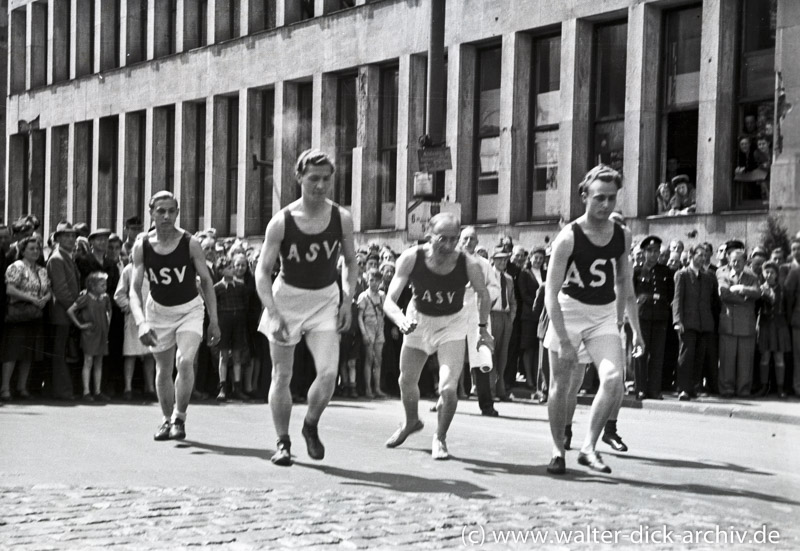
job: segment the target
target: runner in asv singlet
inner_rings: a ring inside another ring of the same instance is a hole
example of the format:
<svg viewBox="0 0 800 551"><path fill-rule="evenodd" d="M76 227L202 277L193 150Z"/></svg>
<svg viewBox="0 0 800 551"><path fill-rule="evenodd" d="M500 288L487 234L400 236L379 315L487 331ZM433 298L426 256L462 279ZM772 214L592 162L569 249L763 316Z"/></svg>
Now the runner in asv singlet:
<svg viewBox="0 0 800 551"><path fill-rule="evenodd" d="M577 462L599 472L611 472L594 449L601 430L618 407L623 393L623 355L618 326L625 311L634 331L634 344L641 347L638 314L632 282L632 271L627 255L631 238L629 230L610 220L622 182L621 175L610 167L599 165L587 173L578 190L585 205L585 213L562 230L555 240L545 288L545 302L551 320L544 342L550 353L551 377L548 411L554 445L553 458L547 470L553 474L563 474L565 470L565 427L574 409L577 392L583 377L583 363L593 362L599 371L600 387L591 408L589 428Z"/></svg>
<svg viewBox="0 0 800 551"><path fill-rule="evenodd" d="M256 271L256 286L264 308L258 330L269 338L273 369L269 400L278 441L277 450L271 459L275 465L288 466L292 464L289 422L292 406L290 388L295 346L303 337L313 357L317 375L308 392L308 409L302 431L310 458L318 460L324 459L325 449L318 435L319 419L333 394L338 368L339 332L346 331L352 321L351 299L358 273L354 252L352 220L349 214L327 198L331 187L334 164L324 152L312 149L302 152L296 164L296 179L301 188L301 198L286 207L270 221ZM340 254L344 257L342 273L341 309L337 265ZM280 254L281 272L273 283L271 276L272 266Z"/></svg>

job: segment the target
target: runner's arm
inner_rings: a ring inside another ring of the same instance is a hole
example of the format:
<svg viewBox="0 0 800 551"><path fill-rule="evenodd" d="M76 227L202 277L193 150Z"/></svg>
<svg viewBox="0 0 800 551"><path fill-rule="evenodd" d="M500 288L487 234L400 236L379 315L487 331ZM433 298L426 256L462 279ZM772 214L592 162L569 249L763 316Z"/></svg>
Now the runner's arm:
<svg viewBox="0 0 800 551"><path fill-rule="evenodd" d="M408 332L409 321L397 303L403 290L407 284L416 260L417 247L412 247L404 252L398 259L395 274L390 284L384 305L384 314L404 333Z"/></svg>
<svg viewBox="0 0 800 551"><path fill-rule="evenodd" d="M479 322L481 329L485 329L488 323L489 314L491 310L492 303L487 283L488 279L484 273L480 264L474 259L465 254L467 273L470 283L478 298ZM493 270L490 268L490 275L494 277Z"/></svg>
<svg viewBox="0 0 800 551"><path fill-rule="evenodd" d="M568 260L573 251L574 243L572 229L568 225L558 236L553 245L552 254L548 269L547 279L545 281L545 305L552 327L561 343L569 342L568 335L559 301L558 294L565 279Z"/></svg>
<svg viewBox="0 0 800 551"><path fill-rule="evenodd" d="M143 250L142 239L147 239L147 234L143 234L135 241L132 252L133 271L128 295L130 311L136 324L140 329L140 335L149 331L149 328L142 330L145 319L143 308L142 291L142 287L144 275Z"/></svg>
<svg viewBox="0 0 800 551"><path fill-rule="evenodd" d="M276 315L276 308L272 291L272 270L279 253L280 247L284 234L284 218L281 214L273 217L267 227L264 240L255 273L256 289L262 304L270 316Z"/></svg>
<svg viewBox="0 0 800 551"><path fill-rule="evenodd" d="M631 263L627 251L630 251L632 238L630 230L623 227L625 246L624 250L617 261L617 271L615 281L615 292L617 297L618 311L622 311L627 314L628 321L636 335L641 337L641 331L638 313L638 306L633 286L633 273ZM624 304L624 308L620 307Z"/></svg>
<svg viewBox="0 0 800 551"><path fill-rule="evenodd" d="M342 254L344 258L344 263L342 267L342 281L343 303L346 296L351 300L355 298L353 294L356 288L358 273L353 234L353 224L351 215L347 210L340 207L340 215L342 227Z"/></svg>

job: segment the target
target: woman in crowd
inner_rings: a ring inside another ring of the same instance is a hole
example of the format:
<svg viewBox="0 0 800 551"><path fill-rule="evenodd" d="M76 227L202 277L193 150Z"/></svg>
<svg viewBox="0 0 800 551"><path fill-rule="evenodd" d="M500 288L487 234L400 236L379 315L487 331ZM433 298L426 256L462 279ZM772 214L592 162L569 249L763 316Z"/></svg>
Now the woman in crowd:
<svg viewBox="0 0 800 551"><path fill-rule="evenodd" d="M23 399L30 398L26 387L28 375L32 361L41 360L44 340L43 310L51 298L50 281L45 268L37 264L41 253L41 245L35 236L23 238L18 244L18 259L8 267L5 274L7 294L9 302L2 342L2 385L0 389L0 399L7 400L11 399L10 384L15 366L19 365L17 382L18 396Z"/></svg>

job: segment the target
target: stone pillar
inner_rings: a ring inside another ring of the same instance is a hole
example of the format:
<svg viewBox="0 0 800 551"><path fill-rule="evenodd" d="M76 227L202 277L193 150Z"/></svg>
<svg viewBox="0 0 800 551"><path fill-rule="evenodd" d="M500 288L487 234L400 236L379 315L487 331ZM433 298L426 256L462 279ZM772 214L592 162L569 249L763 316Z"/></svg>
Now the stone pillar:
<svg viewBox="0 0 800 551"><path fill-rule="evenodd" d="M147 16L146 47L146 59L151 60L156 57L157 27L163 25L163 22L156 22L155 20L158 9L156 4L160 3L148 0L143 0L147 4L146 12ZM163 0L160 4L167 4Z"/></svg>
<svg viewBox="0 0 800 551"><path fill-rule="evenodd" d="M399 94L398 103L397 169L397 180L395 204L395 226L399 231L407 228L407 208L412 195L414 175L418 168L418 138L424 133L427 61L423 55L404 55L399 58L398 89Z"/></svg>
<svg viewBox="0 0 800 551"><path fill-rule="evenodd" d="M561 212L564 220L569 221L582 214L584 210L576 185L585 175L589 156L590 138L590 120L592 41L593 35L592 25L586 21L573 19L562 23L561 63L560 84L562 117L559 128L559 152L558 185L561 197Z"/></svg>
<svg viewBox="0 0 800 551"><path fill-rule="evenodd" d="M298 103L298 85L292 82L280 81L275 84L274 109L274 131L273 192L272 211L273 215L296 198L296 183L294 172L295 157L298 147L298 130L299 126Z"/></svg>
<svg viewBox="0 0 800 551"><path fill-rule="evenodd" d="M127 65L128 37L128 4L127 0L120 0L119 9L119 49L118 53L119 55L118 66L123 67ZM124 122L121 121L120 125L124 127Z"/></svg>
<svg viewBox="0 0 800 551"><path fill-rule="evenodd" d="M184 188L183 183L183 159L184 121L184 106L183 102L177 102L174 106L173 115L174 118L173 123L174 136L173 141L173 192L180 202L182 197ZM181 217L182 212L179 212L179 222Z"/></svg>
<svg viewBox="0 0 800 551"><path fill-rule="evenodd" d="M702 18L701 56L699 95L697 180L696 192L698 213L713 213L730 208L733 176L735 134L731 118L735 108L734 93L736 89L736 49L739 30L737 11L739 3L720 0L710 0L703 3Z"/></svg>
<svg viewBox="0 0 800 551"><path fill-rule="evenodd" d="M58 189L53 189L52 182L52 154L53 126L44 130L45 135L44 154L44 171L43 208L43 216L41 220L42 227L40 228L41 234L46 236L50 234L50 228L55 226L51 223L52 217L52 203L53 195L58 193Z"/></svg>
<svg viewBox="0 0 800 551"><path fill-rule="evenodd" d="M145 145L144 164L144 182L143 197L145 205L153 194L153 168L154 146L154 108L149 107L144 110L145 116L145 136L144 141Z"/></svg>
<svg viewBox="0 0 800 551"><path fill-rule="evenodd" d="M796 105L786 116L779 112L776 132L780 132L783 148L775 157L771 170L770 210L789 209L800 209L800 110L797 105L800 100L800 58L797 54L797 45L800 40L800 11L796 9L796 3L789 0L778 0L776 47L776 65L775 70L781 74L787 102Z"/></svg>
<svg viewBox="0 0 800 551"><path fill-rule="evenodd" d="M76 127L76 123L69 123L67 127L67 173L66 178L67 182L66 195L67 195L66 204L67 208L65 217L71 221L74 219L75 199L75 175L76 169L75 154L77 150L76 145L76 140L78 133Z"/></svg>
<svg viewBox="0 0 800 551"><path fill-rule="evenodd" d="M647 216L655 212L655 195L658 183L658 136L661 26L661 15L658 9L645 4L638 4L629 8L627 42L629 46L627 60L624 135L624 192L618 195L618 206L626 217Z"/></svg>
<svg viewBox="0 0 800 551"><path fill-rule="evenodd" d="M101 214L99 211L101 207L100 196L101 191L99 163L100 159L100 145L102 140L100 119L93 119L91 122L91 134L92 138L90 146L91 154L90 176L89 180L90 184L87 190L88 195L89 213L87 220L91 229L98 228L101 220Z"/></svg>
<svg viewBox="0 0 800 551"><path fill-rule="evenodd" d="M204 185L203 191L204 195L202 219L204 225L199 229L205 229L214 225L212 221L212 205L214 201L214 169L215 161L214 157L215 145L215 107L217 102L217 98L213 97L206 98L205 115L205 126L204 149L205 158Z"/></svg>
<svg viewBox="0 0 800 551"><path fill-rule="evenodd" d="M30 66L30 87L35 88L45 86L48 80L48 5L39 2L35 2L28 5L30 48L29 52Z"/></svg>
<svg viewBox="0 0 800 551"><path fill-rule="evenodd" d="M352 213L355 232L379 227L378 212L378 166L377 162L378 150L378 131L380 88L380 68L374 65L359 66L357 81L357 139L356 146L353 150L352 191Z"/></svg>
<svg viewBox="0 0 800 551"><path fill-rule="evenodd" d="M527 188L529 159L528 138L530 91L532 83L531 72L532 37L525 33L512 33L502 36L500 118L500 143L498 181L498 203L497 224L507 224L525 220L527 212Z"/></svg>
<svg viewBox="0 0 800 551"><path fill-rule="evenodd" d="M312 136L312 147L318 148L330 155L335 155L336 145L336 122L337 100L337 79L335 75L318 73L313 76Z"/></svg>
<svg viewBox="0 0 800 551"><path fill-rule="evenodd" d="M74 223L81 222L92 224L91 214L94 209L91 198L91 192L93 176L94 157L93 146L93 132L94 121L87 121L74 124L74 170L72 188L73 186L73 206L72 217Z"/></svg>
<svg viewBox="0 0 800 551"><path fill-rule="evenodd" d="M445 202L457 201L461 204L462 224L473 223L475 206L474 195L474 169L473 165L475 93L476 63L476 50L473 45L450 45L448 56L447 115L446 129L447 145L451 148L452 170L446 171L445 182Z"/></svg>
<svg viewBox="0 0 800 551"><path fill-rule="evenodd" d="M130 168L127 163L128 148L127 139L127 127L128 117L125 113L121 113L117 118L117 178L115 184L117 191L115 199L116 205L117 221L114 229L119 236L123 236L124 220L133 215L126 211L125 193L126 195L126 171Z"/></svg>

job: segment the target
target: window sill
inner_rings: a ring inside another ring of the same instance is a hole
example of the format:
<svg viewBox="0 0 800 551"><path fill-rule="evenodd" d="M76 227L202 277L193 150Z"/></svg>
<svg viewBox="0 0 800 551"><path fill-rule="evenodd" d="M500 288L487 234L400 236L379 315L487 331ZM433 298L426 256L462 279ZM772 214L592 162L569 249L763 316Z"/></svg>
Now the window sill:
<svg viewBox="0 0 800 551"><path fill-rule="evenodd" d="M515 227L541 226L556 224L560 222L560 217L553 217L551 218L543 218L537 219L518 222L511 224Z"/></svg>
<svg viewBox="0 0 800 551"><path fill-rule="evenodd" d="M371 229L364 229L359 232L365 234L384 234L393 233L399 231L395 228L375 228Z"/></svg>
<svg viewBox="0 0 800 551"><path fill-rule="evenodd" d="M749 209L733 210L726 210L719 213L722 216L751 215L760 214L765 214L769 212L769 208L747 208Z"/></svg>

